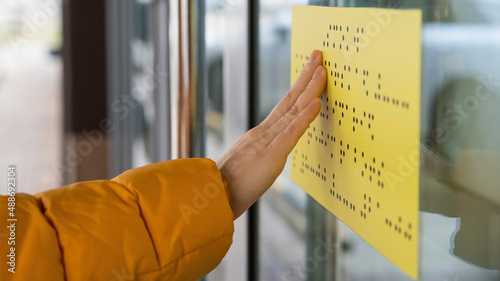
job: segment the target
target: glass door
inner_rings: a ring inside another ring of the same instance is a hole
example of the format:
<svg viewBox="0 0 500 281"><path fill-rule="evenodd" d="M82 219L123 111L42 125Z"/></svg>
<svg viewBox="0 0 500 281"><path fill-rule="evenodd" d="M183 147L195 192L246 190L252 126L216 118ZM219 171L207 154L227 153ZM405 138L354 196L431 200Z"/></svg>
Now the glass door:
<svg viewBox="0 0 500 281"><path fill-rule="evenodd" d="M275 1L259 0L259 59L255 62L259 69L259 91L256 110L257 122L266 116L289 88L291 4L343 7L379 7L401 9L414 8L421 9L423 14L422 43L422 83L421 144L420 225L420 280L500 280L500 194L498 168L500 160L500 70L497 66L500 61L500 3L495 1L449 0L403 1L367 0L295 1ZM291 183L288 166L275 184L263 197L259 206L259 280L412 280L375 250L341 221L327 211L292 182Z"/></svg>

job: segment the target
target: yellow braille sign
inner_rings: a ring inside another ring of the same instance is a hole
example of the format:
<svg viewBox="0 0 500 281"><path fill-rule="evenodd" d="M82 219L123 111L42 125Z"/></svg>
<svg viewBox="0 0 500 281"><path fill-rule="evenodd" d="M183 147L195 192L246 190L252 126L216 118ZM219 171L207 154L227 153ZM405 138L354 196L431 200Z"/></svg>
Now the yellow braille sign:
<svg viewBox="0 0 500 281"><path fill-rule="evenodd" d="M293 12L291 55L291 79L293 83L299 75L314 48L322 51L324 64L328 75L327 89L321 97L322 108L319 116L310 126L292 152L292 179L319 202L397 266L413 278L418 278L419 190L419 161L421 44L421 10L399 10L372 8L340 8L305 6L294 6Z"/></svg>

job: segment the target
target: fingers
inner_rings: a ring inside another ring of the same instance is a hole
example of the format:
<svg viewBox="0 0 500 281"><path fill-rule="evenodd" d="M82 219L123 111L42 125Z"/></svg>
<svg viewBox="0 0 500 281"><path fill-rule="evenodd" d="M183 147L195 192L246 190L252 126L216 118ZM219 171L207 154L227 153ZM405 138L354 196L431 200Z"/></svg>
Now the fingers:
<svg viewBox="0 0 500 281"><path fill-rule="evenodd" d="M289 111L292 106L294 105L298 98L304 91L311 80L318 66L322 64L322 54L319 50L315 50L311 53L309 61L302 71L300 75L295 82L288 93L272 111L262 124L266 126L270 126L276 122L280 118Z"/></svg>
<svg viewBox="0 0 500 281"><path fill-rule="evenodd" d="M299 116L292 121L274 140L269 147L270 151L278 154L278 157L282 157L286 158L290 153L306 130L311 122L316 118L319 113L321 109L321 102L318 98L314 98L308 105L299 115Z"/></svg>
<svg viewBox="0 0 500 281"><path fill-rule="evenodd" d="M299 113L303 109L314 99L320 96L325 88L326 82L326 71L324 67L320 65L316 69L314 73L312 78L307 85L304 91L298 98L295 104L299 109Z"/></svg>
<svg viewBox="0 0 500 281"><path fill-rule="evenodd" d="M291 108L267 129L261 133L259 142L264 145L270 144L274 139L278 135L283 131L297 118L303 118L300 114L311 102L319 97L325 88L326 82L326 71L323 66L318 66L314 72L312 80L310 80L306 88ZM308 122L310 123L314 118Z"/></svg>

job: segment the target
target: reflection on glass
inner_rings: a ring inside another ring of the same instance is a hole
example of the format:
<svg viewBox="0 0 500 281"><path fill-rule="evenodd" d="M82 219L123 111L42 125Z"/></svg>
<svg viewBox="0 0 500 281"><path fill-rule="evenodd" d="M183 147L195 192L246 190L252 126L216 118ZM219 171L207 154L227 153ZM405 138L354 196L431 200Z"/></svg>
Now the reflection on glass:
<svg viewBox="0 0 500 281"><path fill-rule="evenodd" d="M130 117L132 129L132 165L135 167L144 165L152 162L153 144L153 132L151 131L155 117L154 106L154 84L151 82L154 78L153 51L150 26L150 9L149 4L144 1L134 1L132 5L132 18L131 55L131 86Z"/></svg>

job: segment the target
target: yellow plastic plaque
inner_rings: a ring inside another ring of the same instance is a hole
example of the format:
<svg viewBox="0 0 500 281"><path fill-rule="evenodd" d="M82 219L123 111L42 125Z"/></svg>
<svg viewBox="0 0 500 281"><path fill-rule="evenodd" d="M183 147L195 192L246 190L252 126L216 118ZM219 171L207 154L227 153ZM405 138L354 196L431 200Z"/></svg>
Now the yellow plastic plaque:
<svg viewBox="0 0 500 281"><path fill-rule="evenodd" d="M371 8L338 8L307 6L294 6L293 12L291 58L291 79L293 83L299 75L314 49L321 50L328 75L327 90L321 97L322 108L319 116L310 126L291 154L292 166L292 179L321 204L345 223L393 263L414 279L418 279L419 191L419 148L420 112L421 12L417 10L398 10Z"/></svg>

